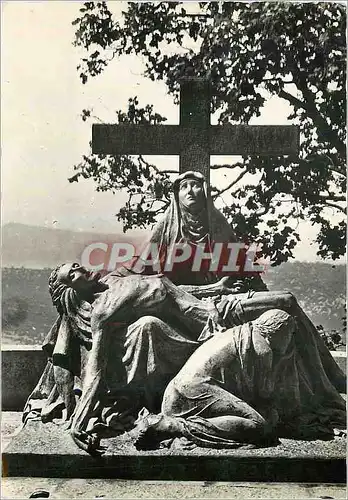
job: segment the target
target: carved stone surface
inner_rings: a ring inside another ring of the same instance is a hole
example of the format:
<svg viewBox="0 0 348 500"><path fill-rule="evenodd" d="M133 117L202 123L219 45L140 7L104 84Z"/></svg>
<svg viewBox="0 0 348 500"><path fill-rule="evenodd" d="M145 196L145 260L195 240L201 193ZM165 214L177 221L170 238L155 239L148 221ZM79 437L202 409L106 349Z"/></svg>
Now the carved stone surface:
<svg viewBox="0 0 348 500"><path fill-rule="evenodd" d="M181 79L180 86L180 125L145 125L121 124L117 125L101 124L94 124L92 130L92 149L94 154L110 154L114 155L129 154L156 155L179 155L179 168L181 173L191 170L193 165L201 172L209 184L210 166L210 155L272 155L297 154L299 149L299 126L278 126L220 125L211 126L210 121L211 93L209 79L200 77L186 77Z"/></svg>
<svg viewBox="0 0 348 500"><path fill-rule="evenodd" d="M332 441L314 441L308 442L283 439L278 447L252 449L220 450L197 448L193 450L165 449L150 451L137 451L133 443L135 436L129 433L107 441L108 449L105 456L96 458L92 457L77 447L69 435L58 426L52 423L31 422L12 441L3 454L4 476L10 476L102 478L171 480L238 481L273 481L337 483L345 483L345 457L346 449L345 438L336 438Z"/></svg>
<svg viewBox="0 0 348 500"><path fill-rule="evenodd" d="M234 448L251 444L259 446L276 445L278 438L326 439L334 437L334 430L345 427L345 404L339 393L344 391L345 377L333 359L315 327L291 294L283 291L270 293L257 272L224 276L224 267L215 270L202 266L196 271L188 259L184 267L148 271L146 267L118 269L102 278L76 263L59 266L49 277L49 292L59 315L45 342L48 363L24 410L24 422L40 418L44 423L61 418L77 446L95 456L105 453L101 441L104 437L112 438L135 428L139 432L138 449L156 448L166 438L183 437L199 446ZM212 205L203 174L187 171L175 180L172 202L150 237L150 242L159 245L158 263L167 262L167 254L179 242L187 247L213 252L213 245L237 242L232 229L221 213Z"/></svg>
<svg viewBox="0 0 348 500"><path fill-rule="evenodd" d="M41 346L34 347L28 346L19 350L14 346L2 346L1 352L2 360L2 388L1 399L3 412L21 412L25 405L28 395L40 377L47 361L45 353L42 351ZM330 351L332 356L339 367L346 376L347 371L347 359L345 351ZM22 369L23 363L21 354L24 350L24 360L28 355L30 362L26 368L25 374ZM23 389L20 393L16 392L19 385Z"/></svg>

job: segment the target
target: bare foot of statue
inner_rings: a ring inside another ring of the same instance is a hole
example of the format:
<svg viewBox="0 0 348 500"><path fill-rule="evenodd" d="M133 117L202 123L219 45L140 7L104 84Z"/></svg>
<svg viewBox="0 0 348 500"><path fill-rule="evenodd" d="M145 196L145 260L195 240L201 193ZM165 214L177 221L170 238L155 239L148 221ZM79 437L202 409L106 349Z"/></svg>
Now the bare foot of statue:
<svg viewBox="0 0 348 500"><path fill-rule="evenodd" d="M346 429L342 429L334 428L334 436L337 437L347 438L347 431Z"/></svg>
<svg viewBox="0 0 348 500"><path fill-rule="evenodd" d="M72 424L72 418L68 419L70 420L62 420L56 423L62 430L69 430L71 428Z"/></svg>
<svg viewBox="0 0 348 500"><path fill-rule="evenodd" d="M160 414L159 415L149 414L149 415L137 421L136 431L138 436L134 444L138 450L147 450L159 448L161 441L167 440L175 437L182 436L183 430L181 422L176 419Z"/></svg>
<svg viewBox="0 0 348 500"><path fill-rule="evenodd" d="M87 432L75 430L74 429L71 431L71 435L74 441L80 448L88 453L93 456L100 456L104 454L106 450L106 447L100 444L100 439L97 435L89 434Z"/></svg>
<svg viewBox="0 0 348 500"><path fill-rule="evenodd" d="M173 440L171 447L174 450L191 450L197 447L197 446L194 442L189 439L185 437L178 437Z"/></svg>

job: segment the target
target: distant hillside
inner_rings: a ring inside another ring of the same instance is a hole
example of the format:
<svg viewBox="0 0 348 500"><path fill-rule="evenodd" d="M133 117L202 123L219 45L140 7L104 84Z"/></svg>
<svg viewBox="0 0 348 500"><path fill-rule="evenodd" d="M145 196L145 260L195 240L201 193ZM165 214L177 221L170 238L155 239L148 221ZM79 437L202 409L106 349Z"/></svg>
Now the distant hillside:
<svg viewBox="0 0 348 500"><path fill-rule="evenodd" d="M2 270L2 342L7 344L12 343L17 344L36 345L40 345L57 317L57 313L52 304L48 290L48 278L52 269L46 269L6 268Z"/></svg>
<svg viewBox="0 0 348 500"><path fill-rule="evenodd" d="M87 232L79 232L26 225L17 223L10 223L3 226L2 231L2 267L8 267L47 268L55 268L59 263L80 260L82 252L87 245L93 242L124 242L137 244L140 238L134 237L134 233L130 232L126 234L106 234Z"/></svg>
<svg viewBox="0 0 348 500"><path fill-rule="evenodd" d="M337 329L342 330L343 326L342 318L345 314L346 292L346 266L342 264L337 265L318 262L314 263L302 262L289 262L277 267L268 269L263 279L267 284L270 290L287 290L293 293L302 307L316 325L322 325L327 329Z"/></svg>
<svg viewBox="0 0 348 500"><path fill-rule="evenodd" d="M2 342L8 344L41 344L50 327L56 318L56 312L51 303L47 287L48 279L51 269L4 268L2 274ZM307 263L295 262L283 264L279 267L270 269L264 278L271 290L288 290L294 293L300 303L316 325L322 324L327 330L334 329L342 329L342 318L344 314L345 294L345 265L332 266L324 263Z"/></svg>

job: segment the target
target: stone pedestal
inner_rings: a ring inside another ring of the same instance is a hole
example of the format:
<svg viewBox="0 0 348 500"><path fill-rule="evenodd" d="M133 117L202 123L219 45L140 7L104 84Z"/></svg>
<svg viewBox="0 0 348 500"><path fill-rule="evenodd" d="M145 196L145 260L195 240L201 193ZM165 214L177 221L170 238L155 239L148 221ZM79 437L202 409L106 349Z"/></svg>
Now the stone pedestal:
<svg viewBox="0 0 348 500"><path fill-rule="evenodd" d="M152 451L137 451L128 433L108 441L109 449L103 457L93 458L76 446L68 433L55 424L41 424L41 422L31 422L13 438L3 454L4 476L60 477L65 478L110 478L140 480L231 481L253 481L321 483L345 483L346 473L345 459L346 449L345 439L339 437L327 442L321 441L304 442L283 439L280 446L254 449L217 450L198 448L192 450L164 449Z"/></svg>

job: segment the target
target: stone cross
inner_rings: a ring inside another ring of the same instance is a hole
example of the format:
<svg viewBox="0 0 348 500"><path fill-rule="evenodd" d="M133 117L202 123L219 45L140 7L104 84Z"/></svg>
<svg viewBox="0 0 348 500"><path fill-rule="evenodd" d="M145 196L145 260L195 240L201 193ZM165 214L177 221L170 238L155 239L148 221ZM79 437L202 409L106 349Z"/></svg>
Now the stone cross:
<svg viewBox="0 0 348 500"><path fill-rule="evenodd" d="M205 177L209 186L210 155L276 155L297 154L299 146L299 130L297 126L260 126L238 125L221 125L211 126L210 121L210 83L208 79L195 77L184 77L180 83L180 125L105 124L94 124L92 128L92 152L96 154L125 155L179 155L180 160L179 167L180 173L190 170L200 171Z"/></svg>

